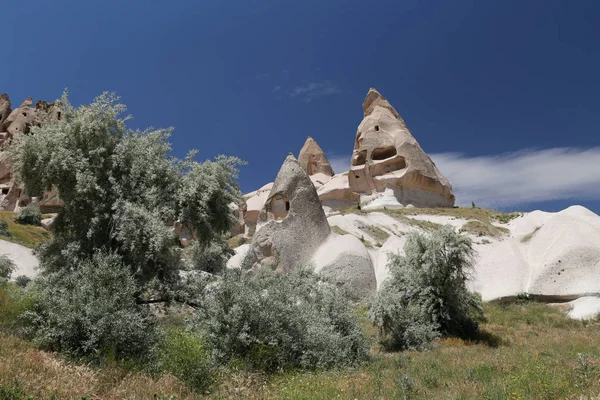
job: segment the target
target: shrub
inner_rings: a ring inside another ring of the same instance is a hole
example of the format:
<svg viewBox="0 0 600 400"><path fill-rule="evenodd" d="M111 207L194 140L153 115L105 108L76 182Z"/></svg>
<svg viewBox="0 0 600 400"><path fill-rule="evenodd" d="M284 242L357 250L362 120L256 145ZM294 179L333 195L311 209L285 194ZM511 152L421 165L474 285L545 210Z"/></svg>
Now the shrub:
<svg viewBox="0 0 600 400"><path fill-rule="evenodd" d="M136 285L133 277L117 255L97 252L92 258L81 261L73 260L75 270L70 273L54 273L39 279L40 297L35 310L24 314L32 328L31 333L36 342L44 348L56 351L62 351L76 357L84 357L92 359L111 358L134 358L144 356L158 340L158 332L153 325L146 309L136 304L135 297Z"/></svg>
<svg viewBox="0 0 600 400"><path fill-rule="evenodd" d="M270 372L291 367L297 367L309 369L351 365L367 357L367 348L355 316L351 311L345 296L336 286L305 269L288 274L279 274L264 268L252 274L239 270L227 270L221 280L208 287L204 299L205 305L199 313L197 322L206 333L206 338L213 351L213 356L217 361L225 362L240 358L251 368Z"/></svg>
<svg viewBox="0 0 600 400"><path fill-rule="evenodd" d="M20 212L15 216L14 221L20 224L33 225L37 226L41 225L41 214L39 208L33 205L28 205L20 210Z"/></svg>
<svg viewBox="0 0 600 400"><path fill-rule="evenodd" d="M468 274L473 264L474 253L471 240L467 237L459 234L451 226L445 226L434 231L428 235L414 232L409 235L404 250L404 255L390 255L388 267L391 275L384 283L375 298L369 312L370 319L379 329L381 343L387 348L396 349L408 348L412 349L425 347L438 335L447 335L465 337L473 337L478 331L478 322L483 316L480 297L476 294L469 292L466 286Z"/></svg>
<svg viewBox="0 0 600 400"><path fill-rule="evenodd" d="M9 236L11 235L11 233L8 229L8 222L4 220L0 220L0 235Z"/></svg>
<svg viewBox="0 0 600 400"><path fill-rule="evenodd" d="M0 255L0 282L3 280L8 280L13 272L17 269L14 263L10 258L5 255Z"/></svg>
<svg viewBox="0 0 600 400"><path fill-rule="evenodd" d="M21 288L10 282L0 281L0 330L4 329L15 332L18 332L22 326L24 321L18 317L28 311L32 310L36 302L36 293L34 288L30 287L26 289Z"/></svg>
<svg viewBox="0 0 600 400"><path fill-rule="evenodd" d="M210 353L205 344L199 337L192 332L187 331L181 327L172 327L167 329L165 337L158 348L159 352L158 358L162 369L170 372L194 390L198 392L206 391L212 381L211 372Z"/></svg>
<svg viewBox="0 0 600 400"><path fill-rule="evenodd" d="M21 275L15 278L15 284L20 287L24 288L31 282L31 278L28 277L24 275Z"/></svg>

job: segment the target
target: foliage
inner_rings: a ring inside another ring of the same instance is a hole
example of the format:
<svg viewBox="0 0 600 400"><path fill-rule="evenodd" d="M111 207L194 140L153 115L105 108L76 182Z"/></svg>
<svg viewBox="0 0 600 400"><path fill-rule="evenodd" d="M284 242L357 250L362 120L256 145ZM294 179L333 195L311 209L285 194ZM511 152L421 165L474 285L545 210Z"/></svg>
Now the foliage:
<svg viewBox="0 0 600 400"><path fill-rule="evenodd" d="M162 369L170 372L194 390L198 392L205 392L213 380L211 373L211 367L210 352L202 340L193 332L189 332L181 327L172 327L166 330L166 334L161 344L158 348L158 356L159 362Z"/></svg>
<svg viewBox="0 0 600 400"><path fill-rule="evenodd" d="M361 331L345 297L338 288L306 269L287 274L276 273L266 269L261 269L252 274L238 270L227 270L221 280L207 288L203 307L197 317L198 326L206 332L206 340L213 349L214 359L224 362L239 359L245 361L250 368L268 371L297 367L309 369L351 365L367 357L367 349Z"/></svg>
<svg viewBox="0 0 600 400"><path fill-rule="evenodd" d="M236 183L238 159L221 156L214 161L199 163L192 160L196 153L192 151L183 161L169 156L171 149L168 140L172 129L134 131L126 128L125 108L114 94L105 93L94 100L90 106L72 107L65 93L58 102L63 111L60 121L47 116L40 127L32 127L32 135L24 135L8 147L17 178L24 184L30 197L55 187L64 205L52 224L53 242L41 252L42 270L50 272L65 268L63 252L67 248L81 258L90 258L98 250L118 253L140 286L151 283L162 289L177 280L178 256L174 249L175 238L168 224L178 220L190 231L196 232L201 246L208 246L230 230L234 220L227 204L239 200L240 194ZM138 293L146 292L142 286Z"/></svg>
<svg viewBox="0 0 600 400"><path fill-rule="evenodd" d="M23 325L23 321L18 317L26 311L32 310L37 299L35 289L29 287L25 289L18 286L10 282L0 281L0 310L3 310L0 314L0 330L19 331Z"/></svg>
<svg viewBox="0 0 600 400"><path fill-rule="evenodd" d="M498 237L507 235L511 232L506 228L493 225L491 222L487 221L483 222L481 221L473 221L475 220L466 222L460 229L460 232L466 232L479 237L483 236L494 237Z"/></svg>
<svg viewBox="0 0 600 400"><path fill-rule="evenodd" d="M24 313L36 341L42 348L64 352L73 356L95 359L105 358L109 359L133 357L146 354L158 340L159 335L146 309L137 305L135 299L135 293L138 289L133 276L123 264L118 255L97 252L91 259L72 259L73 271L69 273L62 271L48 274L39 281L40 292L35 310Z"/></svg>
<svg viewBox="0 0 600 400"><path fill-rule="evenodd" d="M388 348L420 348L426 346L438 335L455 335L463 337L471 337L477 333L478 328L477 321L483 317L480 296L468 291L466 285L468 276L473 264L474 252L470 239L457 233L451 226L445 226L427 235L413 231L408 237L404 250L404 255L390 254L388 267L391 275L384 283L375 298L369 313L372 322L379 328L381 342Z"/></svg>
<svg viewBox="0 0 600 400"><path fill-rule="evenodd" d="M0 220L0 235L5 236L10 236L11 234L8 228L8 222L4 220Z"/></svg>
<svg viewBox="0 0 600 400"><path fill-rule="evenodd" d="M41 214L39 208L31 204L19 210L19 213L15 217L15 222L26 225L33 225L37 226L41 225Z"/></svg>
<svg viewBox="0 0 600 400"><path fill-rule="evenodd" d="M41 126L32 127L31 135L22 135L8 147L16 177L25 187L29 196L40 196L44 190L55 188L64 204L51 226L53 240L39 248L41 298L36 312L29 315L32 326L31 334L45 347L79 356L94 357L102 356L131 357L145 354L157 336L143 303L149 300L170 301L186 291L185 285L190 279L183 279L180 270L191 266L183 264L172 225L177 221L198 239L197 262L190 267L207 270L220 268L227 249L223 239L235 221L228 205L241 197L236 181L240 159L222 156L202 163L194 161L195 151L182 160L170 156L169 129L134 131L126 127L125 108L114 94L104 93L87 106L75 107L70 104L66 92L56 104L63 110L60 121L50 115L43 116Z"/></svg>
<svg viewBox="0 0 600 400"><path fill-rule="evenodd" d="M2 282L2 280L8 280L13 272L16 270L16 266L14 263L8 256L4 255L0 255L0 282Z"/></svg>
<svg viewBox="0 0 600 400"><path fill-rule="evenodd" d="M27 276L23 275L20 275L15 278L15 284L20 287L24 288L31 282L31 278L30 278Z"/></svg>

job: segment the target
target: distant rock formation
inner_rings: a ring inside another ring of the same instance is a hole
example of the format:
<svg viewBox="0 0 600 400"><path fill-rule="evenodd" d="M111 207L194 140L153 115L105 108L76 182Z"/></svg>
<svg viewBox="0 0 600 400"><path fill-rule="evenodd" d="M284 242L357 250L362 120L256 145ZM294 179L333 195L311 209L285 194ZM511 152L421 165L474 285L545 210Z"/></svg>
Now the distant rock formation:
<svg viewBox="0 0 600 400"><path fill-rule="evenodd" d="M9 96L5 93L0 95L0 149L3 149L5 145L22 134L28 134L32 126L41 126L43 114L48 114L52 117L61 120L62 110L53 103L48 103L41 100L34 105L32 98L28 98L16 109L12 110ZM12 172L12 166L6 154L0 151L0 209L4 210L15 211L29 203L30 199L24 195L23 188L15 183ZM63 205L54 189L45 193L39 201L39 205L42 212L55 212Z"/></svg>
<svg viewBox="0 0 600 400"><path fill-rule="evenodd" d="M430 158L426 155L410 132L402 118L385 98L376 90L371 88L363 103L364 118L360 124L357 131L348 179L349 186L353 192L370 194L383 191L387 188L392 188L398 201L403 205L411 204L417 207L452 207L455 200L450 182L443 176Z"/></svg>
<svg viewBox="0 0 600 400"><path fill-rule="evenodd" d="M298 160L299 164L302 166L309 176L317 174L324 174L330 177L334 175L334 172L326 156L321 148L313 138L309 136L299 153Z"/></svg>

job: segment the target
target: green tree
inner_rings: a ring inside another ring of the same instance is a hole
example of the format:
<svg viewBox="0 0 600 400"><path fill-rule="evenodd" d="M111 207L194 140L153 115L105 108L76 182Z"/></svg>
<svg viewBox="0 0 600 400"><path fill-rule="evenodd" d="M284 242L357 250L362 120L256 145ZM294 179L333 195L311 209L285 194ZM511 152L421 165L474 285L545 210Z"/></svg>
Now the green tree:
<svg viewBox="0 0 600 400"><path fill-rule="evenodd" d="M471 240L467 237L459 234L450 226L444 226L427 235L422 233L410 233L404 249L404 255L390 254L389 263L390 276L383 284L375 299L369 312L370 319L379 329L381 342L388 348L420 348L425 346L435 338L441 335L472 337L478 332L478 322L483 316L480 296L467 290L466 283L473 266L474 252Z"/></svg>
<svg viewBox="0 0 600 400"><path fill-rule="evenodd" d="M197 162L193 160L196 153L191 151L183 160L170 156L171 148L168 140L172 129L130 130L126 125L125 108L114 94L104 93L87 106L75 107L70 105L66 92L56 104L62 110L60 119L49 114L44 117L40 126L33 127L30 135L23 135L8 147L17 177L24 185L29 196L40 196L44 190L56 189L64 205L52 225L53 240L40 250L40 284L57 291L54 295L64 295L66 300L76 297L71 284L73 274L83 274L79 279L95 281L90 268L81 269L83 265L104 263L97 253L111 258L110 265L118 265L135 283L129 294L138 305L146 302L177 300L183 289L180 270L197 264L184 264L171 225L178 219L186 229L197 233L199 250L221 246L222 236L229 232L234 220L227 204L239 200L241 196L236 182L237 168L242 162L237 158L220 156L213 161ZM46 313L60 313L65 307L47 308ZM61 318L47 318L49 325Z"/></svg>

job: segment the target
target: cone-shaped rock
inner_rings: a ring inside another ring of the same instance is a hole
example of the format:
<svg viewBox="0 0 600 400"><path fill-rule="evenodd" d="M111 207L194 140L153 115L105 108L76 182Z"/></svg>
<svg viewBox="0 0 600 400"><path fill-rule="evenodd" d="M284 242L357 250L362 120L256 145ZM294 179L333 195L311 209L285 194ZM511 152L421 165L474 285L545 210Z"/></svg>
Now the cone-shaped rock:
<svg viewBox="0 0 600 400"><path fill-rule="evenodd" d="M309 176L314 175L318 173L322 173L329 176L333 176L334 172L328 160L323 151L316 141L309 136L299 153L298 160L299 164L302 166Z"/></svg>
<svg viewBox="0 0 600 400"><path fill-rule="evenodd" d="M265 205L258 217L256 232L252 242L252 254L254 261L264 265L269 265L281 271L289 271L307 262L315 251L327 238L331 231L314 186L305 171L291 153L286 159L277 176Z"/></svg>
<svg viewBox="0 0 600 400"><path fill-rule="evenodd" d="M388 187L393 189L395 197L403 205L411 204L417 207L450 207L454 205L455 198L452 192L452 186L422 149L410 132L402 118L387 100L376 89L370 89L363 103L364 118L360 124L357 131L348 179L350 187L354 192L370 194L374 192L382 192Z"/></svg>

